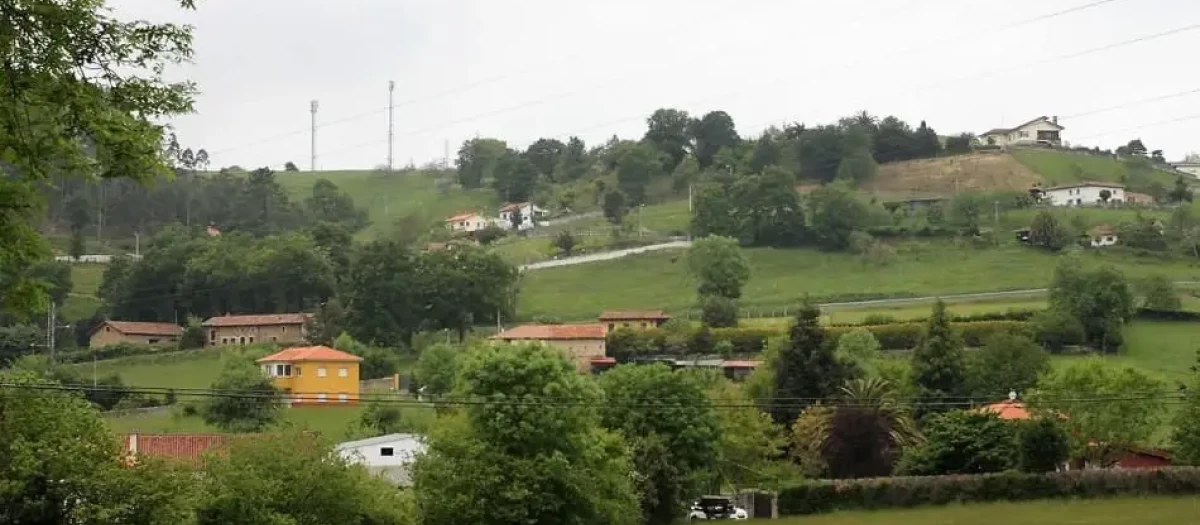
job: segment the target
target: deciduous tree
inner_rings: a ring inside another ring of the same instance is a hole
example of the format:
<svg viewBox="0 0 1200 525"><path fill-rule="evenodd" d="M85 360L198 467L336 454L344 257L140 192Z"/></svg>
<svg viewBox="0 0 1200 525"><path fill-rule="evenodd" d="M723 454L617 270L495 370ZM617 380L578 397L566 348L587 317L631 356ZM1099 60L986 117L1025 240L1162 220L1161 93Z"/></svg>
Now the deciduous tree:
<svg viewBox="0 0 1200 525"><path fill-rule="evenodd" d="M741 140L735 128L733 118L723 111L714 111L693 122L691 133L695 143L695 152L697 160L701 169L706 169L711 166L717 153L721 148L737 146Z"/></svg>
<svg viewBox="0 0 1200 525"><path fill-rule="evenodd" d="M931 415L923 426L924 440L920 445L906 449L897 467L899 472L906 475L930 475L975 474L1004 471L1015 466L1018 455L1015 437L1016 427L991 412L967 411L958 410Z"/></svg>
<svg viewBox="0 0 1200 525"><path fill-rule="evenodd" d="M465 407L457 414L441 419L429 437L427 453L418 459L413 470L416 499L424 525L543 523L572 523L582 525L632 525L639 522L638 499L627 446L620 436L602 429L597 407L603 395L593 383L575 372L574 367L550 349L536 345L511 346L501 345L482 348L464 361L456 394L489 402ZM549 399L574 399L575 404L549 403Z"/></svg>
<svg viewBox="0 0 1200 525"><path fill-rule="evenodd" d="M600 411L603 425L621 434L632 447L641 494L642 513L646 523L662 525L672 523L679 518L692 498L699 496L714 478L720 459L720 431L716 414L701 384L689 375L672 371L664 365L622 365L600 376L600 384L605 393L605 402ZM668 409L646 405L645 400L651 398L672 406Z"/></svg>
<svg viewBox="0 0 1200 525"><path fill-rule="evenodd" d="M1000 396L1010 391L1023 392L1034 386L1041 375L1049 371L1049 356L1040 346L1024 335L1011 333L999 333L987 339L982 349L971 354L968 359L967 377L969 389L975 396Z"/></svg>
<svg viewBox="0 0 1200 525"><path fill-rule="evenodd" d="M699 281L698 292L700 296L714 295L731 299L741 298L742 288L750 277L750 269L748 261L735 240L725 237L710 236L695 241L687 253L688 266L691 272Z"/></svg>
<svg viewBox="0 0 1200 525"><path fill-rule="evenodd" d="M279 416L283 400L279 392L259 368L246 359L239 356L227 356L220 376L212 385L212 390L229 394L207 398L202 411L205 421L230 432L259 432L275 422Z"/></svg>
<svg viewBox="0 0 1200 525"><path fill-rule="evenodd" d="M662 108L655 111L647 120L647 131L643 139L666 157L666 161L663 166L664 170L668 172L673 171L682 161L692 147L692 138L689 134L689 130L692 120L686 111Z"/></svg>
<svg viewBox="0 0 1200 525"><path fill-rule="evenodd" d="M162 73L168 66L189 60L193 52L190 26L121 20L101 2L58 2L39 0L4 4L0 17L8 23L0 56L0 74L7 88L0 102L0 204L0 260L0 292L5 310L26 315L42 304L43 290L38 284L23 277L27 268L49 255L49 248L35 229L43 201L37 190L41 184L54 180L131 178L139 183L168 175L167 155L163 155L164 128L161 122L172 116L190 112L197 88L190 82L169 82ZM194 5L191 0L178 2L187 9Z"/></svg>

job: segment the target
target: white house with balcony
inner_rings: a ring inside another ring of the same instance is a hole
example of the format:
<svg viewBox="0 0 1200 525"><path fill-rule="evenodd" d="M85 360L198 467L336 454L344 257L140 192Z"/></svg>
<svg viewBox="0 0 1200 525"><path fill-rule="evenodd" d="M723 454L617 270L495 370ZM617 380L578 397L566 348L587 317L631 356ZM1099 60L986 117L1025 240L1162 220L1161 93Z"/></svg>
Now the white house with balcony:
<svg viewBox="0 0 1200 525"><path fill-rule="evenodd" d="M500 208L499 213L499 218L500 226L509 229L513 229L513 216L519 213L520 222L515 229L522 231L534 228L539 221L543 220L547 213L547 211L530 202L524 202L520 203L509 203Z"/></svg>
<svg viewBox="0 0 1200 525"><path fill-rule="evenodd" d="M447 226L451 231L471 233L484 229L491 225L496 223L496 219L486 217L474 212L466 212L444 219Z"/></svg>
<svg viewBox="0 0 1200 525"><path fill-rule="evenodd" d="M398 433L366 439L339 443L334 450L344 459L350 463L363 465L370 473L384 478L401 487L411 486L411 467L417 456L425 451L425 444L419 435Z"/></svg>
<svg viewBox="0 0 1200 525"><path fill-rule="evenodd" d="M1062 144L1061 133L1065 128L1058 124L1058 116L1051 117L1041 116L1012 128L999 128L993 129L979 135L977 141L983 145L992 145L1004 147L1015 145L1039 145L1058 146Z"/></svg>
<svg viewBox="0 0 1200 525"><path fill-rule="evenodd" d="M1099 206L1109 204L1120 204L1126 201L1126 191L1123 185L1103 182L1083 182L1077 184L1058 186L1041 190L1041 200L1054 206Z"/></svg>

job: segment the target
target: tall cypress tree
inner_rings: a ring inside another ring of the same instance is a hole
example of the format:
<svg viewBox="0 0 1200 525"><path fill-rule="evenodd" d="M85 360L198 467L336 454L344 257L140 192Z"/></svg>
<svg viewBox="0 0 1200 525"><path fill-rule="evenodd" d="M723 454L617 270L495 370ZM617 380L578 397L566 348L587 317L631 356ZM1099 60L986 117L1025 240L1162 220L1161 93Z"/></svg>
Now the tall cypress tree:
<svg viewBox="0 0 1200 525"><path fill-rule="evenodd" d="M771 415L778 423L790 425L804 408L818 400L828 398L835 394L842 383L852 376L853 367L835 358L833 345L827 343L825 330L819 324L820 310L806 301L798 310L793 324L790 328L787 346L781 350L773 365L775 376L775 390L770 409Z"/></svg>
<svg viewBox="0 0 1200 525"><path fill-rule="evenodd" d="M966 377L963 354L963 342L950 324L946 313L945 304L939 300L935 304L925 332L912 356L912 374L919 391L919 413L923 414L947 407L934 405L963 392Z"/></svg>

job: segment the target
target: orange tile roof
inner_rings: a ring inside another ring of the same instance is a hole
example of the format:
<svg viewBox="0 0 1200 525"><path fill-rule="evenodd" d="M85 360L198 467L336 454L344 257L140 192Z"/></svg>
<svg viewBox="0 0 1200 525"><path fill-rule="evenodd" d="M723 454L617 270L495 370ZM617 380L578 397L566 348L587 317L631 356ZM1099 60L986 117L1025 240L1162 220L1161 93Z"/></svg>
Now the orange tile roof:
<svg viewBox="0 0 1200 525"><path fill-rule="evenodd" d="M602 321L619 320L666 320L672 318L661 310L651 310L647 311L605 311L597 318Z"/></svg>
<svg viewBox="0 0 1200 525"><path fill-rule="evenodd" d="M606 331L604 325L594 324L563 324L561 325L522 325L492 336L492 339L505 340L571 340L594 339L605 339Z"/></svg>
<svg viewBox="0 0 1200 525"><path fill-rule="evenodd" d="M124 334L133 335L181 336L183 331L180 326L170 323L145 322L113 321L110 320L103 323L94 330L93 333L97 330L106 325L111 327Z"/></svg>
<svg viewBox="0 0 1200 525"><path fill-rule="evenodd" d="M324 346L314 346L312 347L295 347L286 349L258 360L258 362L289 362L308 361L355 362L362 361L361 357Z"/></svg>
<svg viewBox="0 0 1200 525"><path fill-rule="evenodd" d="M444 222L452 222L464 220L468 219L472 217L478 216L479 214L475 212L465 212L446 218Z"/></svg>
<svg viewBox="0 0 1200 525"><path fill-rule="evenodd" d="M1007 420L1026 420L1031 418L1030 414L1023 402L1009 400L984 406L980 409L981 411L992 412L998 415L1000 419Z"/></svg>
<svg viewBox="0 0 1200 525"><path fill-rule="evenodd" d="M530 203L528 202L522 202L520 203L509 203L501 207L498 211L503 212L510 211L524 207Z"/></svg>
<svg viewBox="0 0 1200 525"><path fill-rule="evenodd" d="M225 451L229 445L230 437L222 435L202 434L130 434L123 437L123 445L127 456L132 461L141 456L184 463L193 466L199 466L203 461L204 455L210 451L218 453Z"/></svg>
<svg viewBox="0 0 1200 525"><path fill-rule="evenodd" d="M210 318L202 323L202 326L210 327L268 326L273 325L284 325L303 324L307 322L310 316L304 313L287 313L283 314L251 315L229 315Z"/></svg>

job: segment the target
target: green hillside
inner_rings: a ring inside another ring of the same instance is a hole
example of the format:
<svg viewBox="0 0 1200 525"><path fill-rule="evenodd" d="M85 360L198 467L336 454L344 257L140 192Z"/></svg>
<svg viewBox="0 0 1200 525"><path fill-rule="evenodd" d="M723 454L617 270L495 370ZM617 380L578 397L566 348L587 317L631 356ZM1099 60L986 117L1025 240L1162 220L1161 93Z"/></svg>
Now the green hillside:
<svg viewBox="0 0 1200 525"><path fill-rule="evenodd" d="M1042 149L1017 149L1011 152L1018 161L1043 177L1048 185L1067 184L1084 181L1101 181L1125 183L1130 171L1123 162L1109 156L1074 153ZM1167 187L1174 183L1175 179L1171 174L1150 168L1148 178Z"/></svg>
<svg viewBox="0 0 1200 525"><path fill-rule="evenodd" d="M389 232L397 219L412 215L419 217L428 224L438 221L459 211L494 208L499 204L494 191L490 189L481 189L465 191L460 189L439 189L438 174L414 171L387 173L375 171L318 171L314 172L277 172L277 179L293 198L302 201L310 196L313 183L322 178L328 179L352 197L356 205L367 210L371 224L360 234L360 238L376 238Z"/></svg>
<svg viewBox="0 0 1200 525"><path fill-rule="evenodd" d="M69 321L90 317L100 307L101 302L97 295L98 289L102 281L105 265L99 264L71 264L72 291L65 302L60 317Z"/></svg>
<svg viewBox="0 0 1200 525"><path fill-rule="evenodd" d="M922 296L1044 287L1049 282L1058 257L1042 251L1013 245L978 250L949 241L896 243L897 254L886 267L870 266L851 254L823 252L811 249L746 249L752 268L752 276L743 293L742 308L777 308L789 305L806 295L821 301L848 300L864 297ZM527 272L522 278L518 309L519 319L530 319L536 316L551 316L564 320L587 319L606 309L662 308L676 313L693 308L695 301L695 284L689 276L680 251L634 256L608 261ZM1187 261L1135 257L1114 251L1084 253L1085 262L1113 264L1133 278L1160 272L1177 280L1200 280L1200 267Z"/></svg>
<svg viewBox="0 0 1200 525"><path fill-rule="evenodd" d="M761 520L761 522L779 525L990 525L996 523L1006 523L1026 525L1123 525L1129 523L1148 525L1181 525L1193 523L1194 515L1200 508L1200 500L1194 497L1160 498L1121 498L1111 499L1014 502L955 505L896 510L839 512L825 515L790 517L777 520Z"/></svg>

